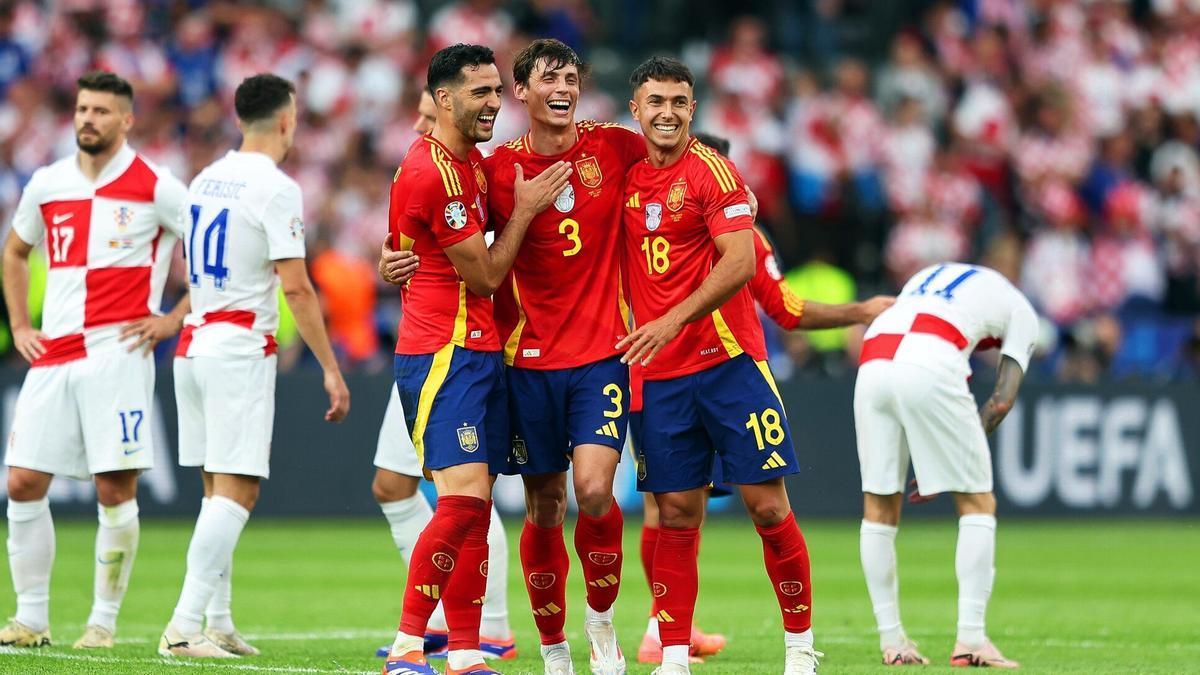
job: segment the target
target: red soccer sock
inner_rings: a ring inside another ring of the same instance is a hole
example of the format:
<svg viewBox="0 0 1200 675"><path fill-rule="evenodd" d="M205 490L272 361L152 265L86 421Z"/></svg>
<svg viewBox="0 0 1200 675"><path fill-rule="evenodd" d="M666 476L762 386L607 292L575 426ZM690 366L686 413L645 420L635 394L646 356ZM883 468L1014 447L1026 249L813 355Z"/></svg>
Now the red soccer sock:
<svg viewBox="0 0 1200 675"><path fill-rule="evenodd" d="M653 570L655 554L659 538L659 528L643 525L641 536L640 557L647 584L652 588ZM650 615L652 616L657 612L656 603L652 592L651 599Z"/></svg>
<svg viewBox="0 0 1200 675"><path fill-rule="evenodd" d="M410 562L399 631L409 635L424 636L430 615L445 593L450 575L460 557L460 551L480 517L487 523L488 515L487 501L473 497L453 495L438 498L436 512L417 540Z"/></svg>
<svg viewBox="0 0 1200 675"><path fill-rule="evenodd" d="M611 608L619 592L623 557L622 550L623 515L615 499L608 512L600 517L592 517L581 511L578 516L574 539L575 547L578 554L586 583L587 603L595 612L604 612Z"/></svg>
<svg viewBox="0 0 1200 675"><path fill-rule="evenodd" d="M788 513L784 520L774 526L756 528L763 542L765 567L773 585L782 613L785 631L793 633L804 632L812 626L811 605L810 564L806 543L792 513Z"/></svg>
<svg viewBox="0 0 1200 675"><path fill-rule="evenodd" d="M447 588L443 595L443 604L449 633L447 646L451 650L478 649L481 614L486 590L488 551L487 537L490 524L491 501L489 501L462 543L455 567L449 578Z"/></svg>
<svg viewBox="0 0 1200 675"><path fill-rule="evenodd" d="M699 528L683 528L661 527L653 568L653 585L661 643L664 647L689 644L693 617L698 591L698 579L697 560L699 537Z"/></svg>
<svg viewBox="0 0 1200 675"><path fill-rule="evenodd" d="M569 567L569 558L565 544L562 525L548 528L540 527L526 520L521 534L520 553L521 563L534 617L543 645L551 645L565 641L564 627L566 602L565 598L566 580Z"/></svg>

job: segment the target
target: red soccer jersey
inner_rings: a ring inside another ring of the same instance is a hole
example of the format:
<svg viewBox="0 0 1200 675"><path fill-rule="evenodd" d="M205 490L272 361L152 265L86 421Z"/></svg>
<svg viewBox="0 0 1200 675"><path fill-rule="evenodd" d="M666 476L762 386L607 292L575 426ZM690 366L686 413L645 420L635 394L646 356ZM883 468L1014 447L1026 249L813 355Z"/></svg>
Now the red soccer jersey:
<svg viewBox="0 0 1200 675"><path fill-rule="evenodd" d="M692 138L682 157L670 166L658 169L645 160L632 167L626 182L624 216L626 270L629 274L634 318L639 326L660 317L697 289L720 257L713 240L722 234L754 227L743 181L732 165L715 151ZM743 288L712 314L686 325L677 337L663 348L645 368L645 380L669 379L698 372L744 353L759 361L766 358L764 339L749 288Z"/></svg>
<svg viewBox="0 0 1200 675"><path fill-rule="evenodd" d="M763 310L777 325L786 330L793 330L797 328L803 313L804 301L795 295L785 281L779 269L772 246L763 232L755 227L755 250L756 256L755 273L749 285L753 298Z"/></svg>
<svg viewBox="0 0 1200 675"><path fill-rule="evenodd" d="M630 166L647 156L642 136L620 125L584 121L576 124L578 141L562 155L546 156L533 153L528 135L502 146L484 162L491 190L487 204L497 233L503 230L514 208L514 164L520 164L527 180L557 161L571 162L573 171L567 186L554 203L533 219L513 267L494 297L496 320L508 365L533 369L561 369L586 365L618 354L615 345L627 332L620 276L620 228L624 177Z"/></svg>
<svg viewBox="0 0 1200 675"><path fill-rule="evenodd" d="M499 351L491 298L478 296L470 291L443 250L483 231L487 220L486 199L487 186L481 166L482 155L473 148L466 162L457 158L442 144L428 134L414 141L396 174L391 190L389 225L394 250L413 250L421 258L420 268L402 290L403 315L400 321L396 353L412 355L433 353L449 344L477 351Z"/></svg>

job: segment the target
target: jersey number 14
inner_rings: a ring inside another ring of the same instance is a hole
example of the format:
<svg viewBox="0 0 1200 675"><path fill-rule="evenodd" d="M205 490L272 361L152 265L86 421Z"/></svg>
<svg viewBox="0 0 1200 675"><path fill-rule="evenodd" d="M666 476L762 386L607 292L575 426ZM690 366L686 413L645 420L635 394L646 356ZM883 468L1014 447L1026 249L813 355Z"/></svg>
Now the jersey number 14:
<svg viewBox="0 0 1200 675"><path fill-rule="evenodd" d="M216 289L223 290L230 271L225 263L226 239L229 215L229 208L222 209L210 223L201 231L201 205L194 204L190 206L191 223L190 236L186 250L188 261L189 285L199 287L201 274L212 278ZM200 246L196 247L198 235L200 236Z"/></svg>

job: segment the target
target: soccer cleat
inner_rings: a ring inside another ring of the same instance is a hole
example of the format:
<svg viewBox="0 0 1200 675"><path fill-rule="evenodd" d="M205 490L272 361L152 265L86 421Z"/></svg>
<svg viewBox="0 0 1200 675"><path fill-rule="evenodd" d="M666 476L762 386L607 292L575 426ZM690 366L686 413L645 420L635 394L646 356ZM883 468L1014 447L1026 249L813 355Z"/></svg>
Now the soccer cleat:
<svg viewBox="0 0 1200 675"><path fill-rule="evenodd" d="M669 664L663 664L654 670L651 675L690 675L690 671L689 667L671 663Z"/></svg>
<svg viewBox="0 0 1200 675"><path fill-rule="evenodd" d="M784 675L815 675L819 663L818 659L824 656L823 652L816 651L810 648L798 646L788 646L786 649Z"/></svg>
<svg viewBox="0 0 1200 675"><path fill-rule="evenodd" d="M27 648L43 647L52 645L49 627L42 631L35 631L12 618L0 631L0 646L9 646Z"/></svg>
<svg viewBox="0 0 1200 675"><path fill-rule="evenodd" d="M585 634L590 644L590 670L593 675L623 675L626 671L626 662L617 640L614 627L611 621L585 621Z"/></svg>
<svg viewBox="0 0 1200 675"><path fill-rule="evenodd" d="M204 636L223 649L233 654L243 656L256 656L260 654L260 650L246 642L242 635L236 630L228 633L224 633L209 629L204 630Z"/></svg>
<svg viewBox="0 0 1200 675"><path fill-rule="evenodd" d="M445 630L427 629L424 638L424 651L427 656L431 656L437 658L445 658L448 649L449 633Z"/></svg>
<svg viewBox="0 0 1200 675"><path fill-rule="evenodd" d="M930 665L930 660L918 652L916 642L906 639L901 645L894 647L888 647L883 650L882 663L889 666L910 665Z"/></svg>
<svg viewBox="0 0 1200 675"><path fill-rule="evenodd" d="M637 653L637 660L641 663L661 663L663 654L663 650L660 640L649 633L645 633ZM690 663L695 664L704 663L704 658L695 654L694 644L689 657Z"/></svg>
<svg viewBox="0 0 1200 675"><path fill-rule="evenodd" d="M398 655L388 655L382 670L382 675L438 675L436 671L429 665L421 651L414 650Z"/></svg>
<svg viewBox="0 0 1200 675"><path fill-rule="evenodd" d="M957 641L950 660L950 665L956 667L983 667L1013 669L1019 668L1019 664L1003 656L990 640L986 640L982 647L972 649Z"/></svg>
<svg viewBox="0 0 1200 675"><path fill-rule="evenodd" d="M223 649L201 634L191 637L183 637L177 640L170 640L165 632L160 639L158 653L165 657L219 658L238 658L237 656Z"/></svg>
<svg viewBox="0 0 1200 675"><path fill-rule="evenodd" d="M540 648L544 663L544 675L575 675L568 643L564 641L553 645L544 645Z"/></svg>
<svg viewBox="0 0 1200 675"><path fill-rule="evenodd" d="M722 634L709 634L705 633L693 626L690 637L691 645L690 653L692 656L703 657L716 655L727 645L727 638Z"/></svg>
<svg viewBox="0 0 1200 675"><path fill-rule="evenodd" d="M512 660L518 658L518 652L515 646L514 638L511 636L506 639L492 638L480 636L480 650L486 659Z"/></svg>
<svg viewBox="0 0 1200 675"><path fill-rule="evenodd" d="M112 632L103 626L89 624L85 629L84 634L74 643L73 648L78 649L112 648L114 645L114 636Z"/></svg>
<svg viewBox="0 0 1200 675"><path fill-rule="evenodd" d="M463 669L455 669L447 665L447 667L445 675L491 675L499 673L482 662L467 667Z"/></svg>

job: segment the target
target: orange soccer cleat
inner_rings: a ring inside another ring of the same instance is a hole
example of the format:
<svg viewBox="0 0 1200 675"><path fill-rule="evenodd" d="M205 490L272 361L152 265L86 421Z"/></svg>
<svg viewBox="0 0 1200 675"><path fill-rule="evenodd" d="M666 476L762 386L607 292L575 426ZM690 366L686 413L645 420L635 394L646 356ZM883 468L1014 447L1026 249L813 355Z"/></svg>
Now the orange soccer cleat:
<svg viewBox="0 0 1200 675"><path fill-rule="evenodd" d="M727 638L722 634L707 634L693 625L690 638L691 644L690 654L693 656L704 657L716 655L727 645Z"/></svg>
<svg viewBox="0 0 1200 675"><path fill-rule="evenodd" d="M1019 664L1003 656L989 639L979 648L969 648L961 643L956 643L954 650L950 659L950 665L956 667L982 667L1012 669L1019 668Z"/></svg>
<svg viewBox="0 0 1200 675"><path fill-rule="evenodd" d="M662 662L663 650L660 640L647 632L644 636L637 654L637 660L641 663L647 663L658 664ZM703 663L704 659L695 653L695 646L693 645L689 660L693 664Z"/></svg>

